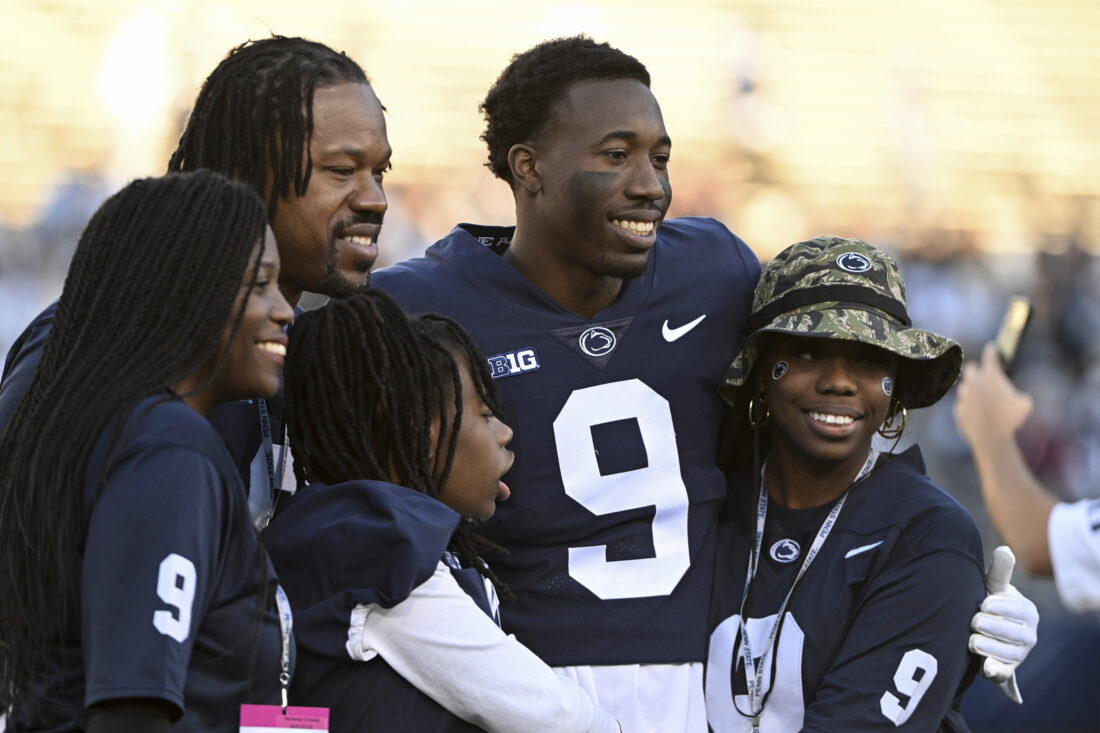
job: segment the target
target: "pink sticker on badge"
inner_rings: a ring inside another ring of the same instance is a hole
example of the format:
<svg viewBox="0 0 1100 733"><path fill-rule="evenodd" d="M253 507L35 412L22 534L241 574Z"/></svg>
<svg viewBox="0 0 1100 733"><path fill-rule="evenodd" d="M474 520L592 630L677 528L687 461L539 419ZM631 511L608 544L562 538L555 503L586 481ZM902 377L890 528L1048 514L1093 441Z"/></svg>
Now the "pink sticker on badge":
<svg viewBox="0 0 1100 733"><path fill-rule="evenodd" d="M311 730L328 732L329 727L329 709L320 707L288 707L285 713L280 705L241 705L240 722L240 733L278 733L287 729Z"/></svg>

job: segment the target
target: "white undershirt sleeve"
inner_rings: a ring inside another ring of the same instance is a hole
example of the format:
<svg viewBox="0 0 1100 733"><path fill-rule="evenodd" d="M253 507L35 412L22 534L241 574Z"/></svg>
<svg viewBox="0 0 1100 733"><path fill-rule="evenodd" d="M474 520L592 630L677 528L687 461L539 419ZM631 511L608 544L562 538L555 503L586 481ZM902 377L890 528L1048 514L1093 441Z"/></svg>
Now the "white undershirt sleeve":
<svg viewBox="0 0 1100 733"><path fill-rule="evenodd" d="M1100 500L1083 500L1071 504L1059 503L1053 508L1048 521L1049 548L1056 586L1063 602L1069 610L1078 611L1100 610Z"/></svg>
<svg viewBox="0 0 1100 733"><path fill-rule="evenodd" d="M545 733L619 733L619 724L574 682L559 675L511 635L506 635L459 586L446 566L440 562L431 578L415 588L406 600L388 609L372 604L358 606L352 614L348 645L351 658L366 661L379 654L391 667L420 690L456 716L494 733L520 732Z"/></svg>

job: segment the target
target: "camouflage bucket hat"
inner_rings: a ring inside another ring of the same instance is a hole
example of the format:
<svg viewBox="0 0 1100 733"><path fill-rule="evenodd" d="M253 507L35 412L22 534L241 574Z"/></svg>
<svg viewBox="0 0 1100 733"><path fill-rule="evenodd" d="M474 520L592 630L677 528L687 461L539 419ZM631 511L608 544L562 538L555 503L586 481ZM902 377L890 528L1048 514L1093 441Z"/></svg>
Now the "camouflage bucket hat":
<svg viewBox="0 0 1100 733"><path fill-rule="evenodd" d="M859 342L881 348L900 356L897 397L908 409L928 406L942 398L958 378L963 354L958 343L932 332L912 327L906 308L905 287L895 260L888 254L861 241L828 235L795 244L782 251L764 268L755 293L743 348L730 366L719 392L731 405L751 373L760 349L762 334L773 333Z"/></svg>

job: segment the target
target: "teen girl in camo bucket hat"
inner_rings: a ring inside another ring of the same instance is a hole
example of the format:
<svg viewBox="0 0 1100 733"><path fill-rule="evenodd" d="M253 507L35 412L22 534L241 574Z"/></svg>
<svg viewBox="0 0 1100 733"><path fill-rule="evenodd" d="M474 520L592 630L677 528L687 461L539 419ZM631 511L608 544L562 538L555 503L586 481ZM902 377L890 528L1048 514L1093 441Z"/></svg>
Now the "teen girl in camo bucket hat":
<svg viewBox="0 0 1100 733"><path fill-rule="evenodd" d="M895 398L903 408L921 408L939 401L955 382L961 369L962 349L955 341L926 330L912 327L906 308L905 287L895 260L888 254L859 240L825 236L794 244L780 253L764 268L755 293L744 346L728 370L721 392L730 404L754 368L763 334L783 334L858 342L882 348L900 357Z"/></svg>
<svg viewBox="0 0 1100 733"><path fill-rule="evenodd" d="M972 517L927 477L917 445L896 454L875 450L873 436L900 437L906 408L932 405L948 391L960 371L961 348L952 340L911 326L898 267L889 255L858 240L822 236L787 248L765 267L756 290L744 348L730 367L721 391L732 407L720 459L729 472L730 494L720 525L704 695L710 729L718 733L783 733L800 730L966 730L957 705L973 677L967 648L970 618L985 594L981 540Z"/></svg>

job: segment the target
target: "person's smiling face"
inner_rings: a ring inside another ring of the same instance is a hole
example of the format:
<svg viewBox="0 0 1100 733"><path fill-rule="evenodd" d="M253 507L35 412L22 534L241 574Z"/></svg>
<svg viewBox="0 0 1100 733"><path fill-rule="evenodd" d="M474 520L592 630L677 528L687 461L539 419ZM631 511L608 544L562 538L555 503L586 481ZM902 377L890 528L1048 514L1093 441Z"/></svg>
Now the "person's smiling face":
<svg viewBox="0 0 1100 733"><path fill-rule="evenodd" d="M271 222L283 261L282 286L288 297L295 301L304 290L334 297L345 297L369 284L369 272L377 256L377 240L387 206L383 185L384 174L390 167L391 152L382 108L370 85L346 82L315 90L313 102L313 135L309 142L312 170L306 190L300 197L293 192L281 198Z"/></svg>
<svg viewBox="0 0 1100 733"><path fill-rule="evenodd" d="M252 281L253 269L251 265L246 270L238 298L233 310L234 320L242 305L244 309L237 329L228 341L235 321L228 323L217 355L225 354L225 362L216 378L216 391L221 401L259 397L271 397L278 389L285 358L287 341L286 328L293 320L294 312L278 288L280 260L271 230L266 228L264 248L256 278ZM260 253L258 244L251 261Z"/></svg>
<svg viewBox="0 0 1100 733"><path fill-rule="evenodd" d="M538 236L561 263L589 275L626 279L639 276L645 269L648 253L655 243L657 230L670 204L671 192L667 169L671 145L656 98L643 83L631 79L582 81L572 85L554 109L553 119L534 144L541 187L537 199Z"/></svg>
<svg viewBox="0 0 1100 733"><path fill-rule="evenodd" d="M884 391L883 379L896 379L897 357L878 347L848 341L774 334L767 337L758 367L769 410L770 439L773 452L778 449L790 459L805 461L805 466L857 466L867 458L873 436L885 418L892 398ZM779 362L786 362L786 368L775 368Z"/></svg>
<svg viewBox="0 0 1100 733"><path fill-rule="evenodd" d="M279 288L280 257L270 227L265 227L264 240L255 244L227 322L223 326L217 345L207 362L171 387L192 408L205 415L212 407L223 402L258 397L270 397L278 391L288 342L285 328L294 320L294 312Z"/></svg>

